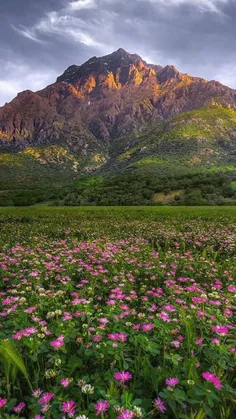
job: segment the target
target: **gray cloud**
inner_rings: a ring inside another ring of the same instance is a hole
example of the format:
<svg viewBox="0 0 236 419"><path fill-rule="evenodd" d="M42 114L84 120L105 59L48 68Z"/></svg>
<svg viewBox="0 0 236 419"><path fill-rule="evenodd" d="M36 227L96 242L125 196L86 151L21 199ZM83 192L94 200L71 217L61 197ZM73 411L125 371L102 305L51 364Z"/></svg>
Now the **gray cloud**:
<svg viewBox="0 0 236 419"><path fill-rule="evenodd" d="M37 2L30 0L0 0L0 12L2 24L0 30L0 105L13 98L18 90L30 89L37 90L55 81L56 76L62 73L70 64L80 64L94 55L103 55L121 47L133 53L137 53L150 62L163 65L170 64L176 65L180 71L210 79L215 79L236 88L236 77L233 72L236 62L235 40L236 2L232 0L92 0L41 0Z"/></svg>

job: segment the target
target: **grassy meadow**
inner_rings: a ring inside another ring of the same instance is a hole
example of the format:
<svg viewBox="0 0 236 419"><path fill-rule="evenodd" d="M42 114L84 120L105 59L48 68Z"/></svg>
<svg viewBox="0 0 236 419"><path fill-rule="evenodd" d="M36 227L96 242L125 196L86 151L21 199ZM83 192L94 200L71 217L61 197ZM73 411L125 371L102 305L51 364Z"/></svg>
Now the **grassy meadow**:
<svg viewBox="0 0 236 419"><path fill-rule="evenodd" d="M51 207L41 205L29 207L0 208L0 418L94 419L173 418L193 419L216 418L223 419L235 417L235 327L236 207Z"/></svg>

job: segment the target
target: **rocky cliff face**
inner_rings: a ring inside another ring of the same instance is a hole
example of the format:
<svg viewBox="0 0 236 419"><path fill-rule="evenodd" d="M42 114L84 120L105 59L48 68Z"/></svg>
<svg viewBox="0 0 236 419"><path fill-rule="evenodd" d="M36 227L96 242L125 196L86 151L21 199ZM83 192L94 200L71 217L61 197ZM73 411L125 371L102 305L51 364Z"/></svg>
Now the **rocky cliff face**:
<svg viewBox="0 0 236 419"><path fill-rule="evenodd" d="M17 151L28 146L45 145L58 143L66 145L70 150L78 154L87 155L93 152L103 152L107 150L111 140L144 130L152 124L169 118L180 113L210 105L220 105L227 108L236 109L236 91L220 84L215 81L208 81L181 73L173 66L164 67L148 64L137 55L128 53L121 48L117 51L102 58L93 57L81 66L72 65L59 77L55 83L36 93L29 91L22 92L11 102L0 109L0 146L1 150Z"/></svg>

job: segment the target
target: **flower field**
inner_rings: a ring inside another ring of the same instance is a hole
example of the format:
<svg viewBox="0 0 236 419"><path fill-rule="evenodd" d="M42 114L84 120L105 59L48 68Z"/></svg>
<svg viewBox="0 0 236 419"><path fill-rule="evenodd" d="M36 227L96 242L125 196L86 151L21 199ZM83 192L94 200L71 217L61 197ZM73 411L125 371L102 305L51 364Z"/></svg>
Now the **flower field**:
<svg viewBox="0 0 236 419"><path fill-rule="evenodd" d="M1 209L0 214L1 232L0 281L0 418L66 418L88 419L177 418L195 419L214 418L235 418L235 324L236 210L224 208L188 209L175 208L77 209L30 208L26 209Z"/></svg>

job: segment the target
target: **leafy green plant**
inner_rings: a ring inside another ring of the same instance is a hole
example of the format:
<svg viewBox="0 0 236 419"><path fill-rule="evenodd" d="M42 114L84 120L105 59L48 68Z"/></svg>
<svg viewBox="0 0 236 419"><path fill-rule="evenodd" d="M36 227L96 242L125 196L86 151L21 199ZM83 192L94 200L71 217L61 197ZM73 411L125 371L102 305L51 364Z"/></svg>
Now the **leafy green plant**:
<svg viewBox="0 0 236 419"><path fill-rule="evenodd" d="M0 360L2 363L5 371L7 382L8 395L10 395L11 389L15 382L18 373L21 373L23 375L29 386L30 390L34 391L33 390L26 367L24 361L16 347L14 343L10 340L5 340L0 343Z"/></svg>

